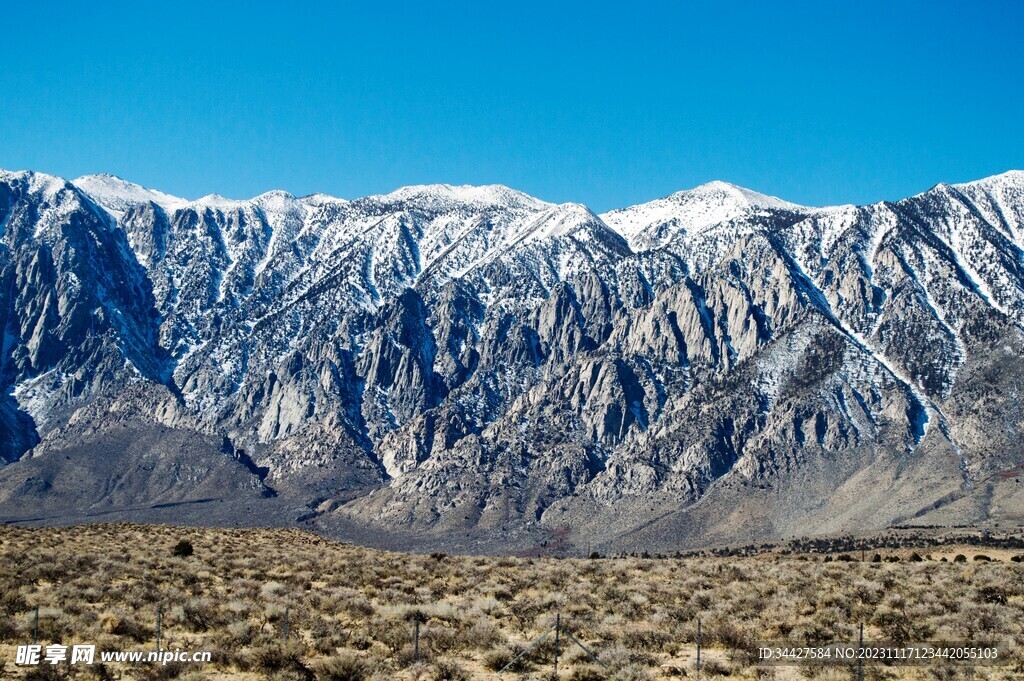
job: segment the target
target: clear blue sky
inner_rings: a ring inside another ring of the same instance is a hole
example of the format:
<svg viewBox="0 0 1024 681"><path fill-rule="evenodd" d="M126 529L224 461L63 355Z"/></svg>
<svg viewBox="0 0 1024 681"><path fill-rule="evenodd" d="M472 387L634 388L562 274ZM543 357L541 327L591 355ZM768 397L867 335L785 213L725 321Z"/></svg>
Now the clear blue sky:
<svg viewBox="0 0 1024 681"><path fill-rule="evenodd" d="M635 203L718 178L806 204L861 203L910 195L939 182L974 179L1024 165L1024 2L912 2L702 3L402 2L303 3L304 9L286 9L286 2L217 3L87 2L5 2L0 81L0 168L41 170L70 178L105 171L190 199L213 192L242 199L276 187L299 195L320 191L350 198L415 183L505 183L548 200L581 201L599 210Z"/></svg>

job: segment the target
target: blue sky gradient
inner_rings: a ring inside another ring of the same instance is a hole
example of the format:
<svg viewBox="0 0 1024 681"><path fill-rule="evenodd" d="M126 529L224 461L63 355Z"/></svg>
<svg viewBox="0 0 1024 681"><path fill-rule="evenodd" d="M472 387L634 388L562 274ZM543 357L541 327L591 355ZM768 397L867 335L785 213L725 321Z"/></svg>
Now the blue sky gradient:
<svg viewBox="0 0 1024 681"><path fill-rule="evenodd" d="M104 171L189 199L213 192L241 199L272 189L353 197L420 183L504 183L550 201L581 201L598 210L629 205L718 178L804 204L863 203L915 194L941 181L965 181L1024 166L1024 2L706 3L392 2L304 3L302 10L271 3L8 2L0 12L5 26L0 76L0 168L41 170L69 177Z"/></svg>

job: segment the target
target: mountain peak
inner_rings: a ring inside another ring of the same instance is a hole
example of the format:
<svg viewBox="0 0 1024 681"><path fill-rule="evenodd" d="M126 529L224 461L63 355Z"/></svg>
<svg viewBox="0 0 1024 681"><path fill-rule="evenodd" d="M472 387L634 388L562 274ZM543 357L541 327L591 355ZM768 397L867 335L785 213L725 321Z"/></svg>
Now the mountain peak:
<svg viewBox="0 0 1024 681"><path fill-rule="evenodd" d="M1009 187L1024 188L1024 170L1009 170L1002 173L978 180L951 185L956 188L960 189L976 187L986 189L991 189ZM946 183L940 183L940 186Z"/></svg>
<svg viewBox="0 0 1024 681"><path fill-rule="evenodd" d="M210 208L222 210L234 208L245 201L242 200L230 199L215 193L211 193L189 203L190 206L201 208Z"/></svg>
<svg viewBox="0 0 1024 681"><path fill-rule="evenodd" d="M716 202L721 203L731 202L742 208L753 209L801 210L805 207L785 201L776 197L757 192L724 181L716 180L698 186L689 190L685 190L671 194L668 198L687 201L694 200L710 203Z"/></svg>
<svg viewBox="0 0 1024 681"><path fill-rule="evenodd" d="M255 204L265 209L274 210L281 210L290 207L303 204L297 200L295 196L287 191L279 190L270 190L251 199L251 203Z"/></svg>
<svg viewBox="0 0 1024 681"><path fill-rule="evenodd" d="M33 171L24 170L18 171L11 171L0 169L0 181L23 181L28 183L32 191L42 191L51 195L61 190L68 188L69 183L62 178L44 173Z"/></svg>
<svg viewBox="0 0 1024 681"><path fill-rule="evenodd" d="M101 173L81 176L71 183L102 207L113 213L120 214L134 206L149 203L155 204L170 212L185 205L187 200L158 191L149 189L108 173Z"/></svg>
<svg viewBox="0 0 1024 681"><path fill-rule="evenodd" d="M429 206L449 204L465 204L479 206L493 206L540 209L551 205L527 194L503 185L496 184L488 185L469 185L428 184L405 186L386 194L366 198L391 202L400 201L410 201Z"/></svg>
<svg viewBox="0 0 1024 681"><path fill-rule="evenodd" d="M295 196L289 192L282 190L271 190L258 195L255 199L277 200L281 199L286 200L294 200Z"/></svg>
<svg viewBox="0 0 1024 681"><path fill-rule="evenodd" d="M349 203L348 199L341 198L323 193L314 193L302 197L298 200L311 206L319 206L331 204L344 204Z"/></svg>
<svg viewBox="0 0 1024 681"><path fill-rule="evenodd" d="M806 211L805 207L721 181L713 181L688 190L680 191L650 202L608 212L600 216L603 221L627 239L634 249L644 250L665 244L681 232L699 231L735 219L748 212L766 210Z"/></svg>

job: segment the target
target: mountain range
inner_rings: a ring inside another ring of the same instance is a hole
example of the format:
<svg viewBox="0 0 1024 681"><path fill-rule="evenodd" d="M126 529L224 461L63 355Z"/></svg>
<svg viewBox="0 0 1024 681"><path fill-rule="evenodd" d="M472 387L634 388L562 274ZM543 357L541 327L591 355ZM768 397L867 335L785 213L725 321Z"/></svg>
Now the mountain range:
<svg viewBox="0 0 1024 681"><path fill-rule="evenodd" d="M0 519L10 522L58 523L121 518L204 524L303 524L329 535L387 547L497 552L662 550L914 525L1006 526L1024 524L1024 172L1014 171L975 182L945 185L897 202L810 208L718 181L599 216L581 204L551 204L503 186L415 186L353 200L273 191L243 202L212 195L190 202L104 174L65 180L40 173L0 171Z"/></svg>

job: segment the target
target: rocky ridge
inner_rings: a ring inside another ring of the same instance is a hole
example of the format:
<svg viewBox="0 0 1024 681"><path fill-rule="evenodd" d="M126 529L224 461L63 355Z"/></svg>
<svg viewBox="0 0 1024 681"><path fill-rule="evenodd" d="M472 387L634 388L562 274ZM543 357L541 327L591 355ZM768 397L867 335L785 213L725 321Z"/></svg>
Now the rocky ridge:
<svg viewBox="0 0 1024 681"><path fill-rule="evenodd" d="M33 172L0 173L0 457L0 507L10 519L33 504L86 512L100 501L55 491L56 460L72 460L112 511L136 503L189 500L200 487L258 499L278 495L308 509L300 516L328 533L355 525L421 542L511 551L562 536L574 546L684 546L911 523L1017 522L1024 510L1015 472L1023 462L1021 379L1024 309L1024 173L1015 171L976 182L938 187L896 203L810 209L719 182L599 216L580 204L550 204L505 187L418 186L354 200L271 192L243 202L212 195L190 202L107 176L89 176L70 182ZM173 470L174 486L135 485L90 462L108 457L123 428L139 434L136 458L154 457Z"/></svg>

